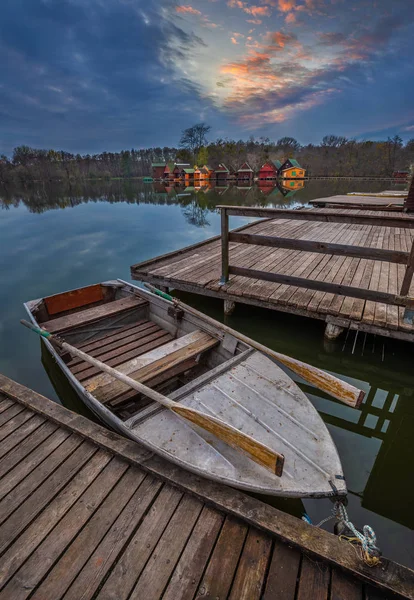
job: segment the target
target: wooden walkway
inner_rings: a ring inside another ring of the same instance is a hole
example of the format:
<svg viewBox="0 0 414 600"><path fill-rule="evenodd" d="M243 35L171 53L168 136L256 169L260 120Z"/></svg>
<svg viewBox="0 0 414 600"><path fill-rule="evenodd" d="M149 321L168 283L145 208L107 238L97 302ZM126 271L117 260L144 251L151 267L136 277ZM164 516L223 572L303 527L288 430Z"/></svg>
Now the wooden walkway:
<svg viewBox="0 0 414 600"><path fill-rule="evenodd" d="M314 206L332 208L341 208L370 209L401 211L404 205L404 200L407 194L402 195L394 193L383 194L374 195L364 194L356 194L340 195L312 200L308 202Z"/></svg>
<svg viewBox="0 0 414 600"><path fill-rule="evenodd" d="M383 558L381 567L369 568L358 558L354 548L335 537L242 493L194 476L153 455L134 443L0 375L0 600L41 599L45 600L128 599L179 599L290 600L363 600L395 597L414 598L414 572Z"/></svg>
<svg viewBox="0 0 414 600"><path fill-rule="evenodd" d="M220 286L221 266L221 238L219 237L131 266L132 279L151 282L156 285L224 299L228 301L245 303L319 319L340 327L360 330L414 342L414 325L404 322L404 308L393 305L266 281L231 274L228 284ZM354 287L398 294L405 274L405 265L375 260L253 245L230 242L230 261L232 265ZM299 240L313 240L373 248L410 252L414 235L414 229L378 225L311 221L284 218L257 221L238 230L244 233L284 237ZM345 209L323 210L333 215L379 216L377 211L352 211ZM402 219L408 218L405 213L382 212L380 216ZM412 285L409 295L413 295L414 289ZM316 213L319 209L309 209Z"/></svg>

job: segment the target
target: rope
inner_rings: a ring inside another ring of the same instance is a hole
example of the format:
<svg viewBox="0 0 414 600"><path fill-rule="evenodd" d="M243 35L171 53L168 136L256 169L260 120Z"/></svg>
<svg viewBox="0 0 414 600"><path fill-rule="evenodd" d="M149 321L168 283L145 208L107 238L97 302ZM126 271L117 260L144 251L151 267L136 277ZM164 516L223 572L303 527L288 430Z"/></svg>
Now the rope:
<svg viewBox="0 0 414 600"><path fill-rule="evenodd" d="M368 525L364 525L362 534L353 524L349 519L347 511L342 501L335 501L334 510L338 519L342 521L346 526L354 535L354 537L344 535L338 536L341 538L351 543L360 543L362 547L362 554L364 562L369 566L377 566L380 562L380 551L377 545L376 535L373 529Z"/></svg>
<svg viewBox="0 0 414 600"><path fill-rule="evenodd" d="M366 524L363 528L363 532L358 531L349 518L346 508L341 500L337 500L334 505L331 515L318 523L315 527L320 527L325 523L334 518L343 523L350 532L352 532L353 536L348 536L344 534L339 535L339 539L346 541L352 544L360 545L361 549L361 556L363 561L370 567L377 566L380 562L381 553L377 545L377 540L374 530ZM306 514L301 518L306 522L312 524L310 517Z"/></svg>

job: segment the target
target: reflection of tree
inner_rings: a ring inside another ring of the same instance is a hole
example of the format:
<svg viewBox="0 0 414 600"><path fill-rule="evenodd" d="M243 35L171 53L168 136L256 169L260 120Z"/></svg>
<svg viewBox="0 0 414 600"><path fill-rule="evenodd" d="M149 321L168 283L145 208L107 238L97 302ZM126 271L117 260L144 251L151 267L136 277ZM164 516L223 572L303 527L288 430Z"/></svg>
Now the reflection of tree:
<svg viewBox="0 0 414 600"><path fill-rule="evenodd" d="M209 226L210 224L207 219L208 209L201 207L196 199L192 199L191 203L183 209L183 213L188 223L197 227L202 227Z"/></svg>

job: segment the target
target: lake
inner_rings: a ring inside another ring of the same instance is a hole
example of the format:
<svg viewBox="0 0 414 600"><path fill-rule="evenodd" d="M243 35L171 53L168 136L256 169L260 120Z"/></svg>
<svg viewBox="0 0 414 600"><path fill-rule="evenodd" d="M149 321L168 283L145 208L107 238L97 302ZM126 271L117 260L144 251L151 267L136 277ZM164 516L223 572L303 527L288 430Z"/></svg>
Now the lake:
<svg viewBox="0 0 414 600"><path fill-rule="evenodd" d="M312 181L296 192L274 188L218 188L212 189L175 188L129 180L64 184L39 184L25 187L0 189L0 263L2 278L0 290L0 372L53 399L59 400L41 361L39 340L18 323L25 314L22 305L24 301L118 277L130 280L129 265L210 238L220 232L220 216L215 207L220 204L285 207L304 205L311 199L354 191L378 191L391 188L390 182L330 181ZM379 544L386 556L414 568L413 526L414 487L412 481L414 466L414 401L413 345L369 335L351 333L328 345L323 338L324 324L319 321L238 305L228 324L272 348L324 368L361 387L367 395L361 410L350 409L308 386L302 387L325 420L340 453L349 490L349 511L351 520L359 527L369 523L377 533ZM329 515L333 504L328 500L296 501L264 499L281 508L299 516L306 510L315 524ZM222 302L180 293L184 300L218 319L223 319ZM78 407L65 393L60 399L66 406ZM245 223L248 219L232 217L232 228ZM324 527L332 531L332 521Z"/></svg>

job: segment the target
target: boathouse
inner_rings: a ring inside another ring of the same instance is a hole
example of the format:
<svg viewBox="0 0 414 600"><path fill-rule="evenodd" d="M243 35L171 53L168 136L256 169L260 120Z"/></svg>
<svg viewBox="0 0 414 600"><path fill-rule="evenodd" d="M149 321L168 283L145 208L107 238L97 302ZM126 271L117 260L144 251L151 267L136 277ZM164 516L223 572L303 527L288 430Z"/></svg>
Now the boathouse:
<svg viewBox="0 0 414 600"><path fill-rule="evenodd" d="M289 157L283 164L280 168L279 174L282 179L293 179L297 178L302 179L305 177L306 172L295 159Z"/></svg>
<svg viewBox="0 0 414 600"><path fill-rule="evenodd" d="M269 160L263 164L259 171L259 180L274 179L276 179L278 174L278 170L276 166L273 162Z"/></svg>
<svg viewBox="0 0 414 600"><path fill-rule="evenodd" d="M170 179L168 180L174 179L174 173L175 163L173 162L168 162L165 166L163 175L164 179Z"/></svg>
<svg viewBox="0 0 414 600"><path fill-rule="evenodd" d="M208 165L203 165L203 170L204 168L207 172L207 177L205 178L209 179L214 177L214 173L215 173L213 168L212 168Z"/></svg>
<svg viewBox="0 0 414 600"><path fill-rule="evenodd" d="M219 165L215 171L215 175L217 180L220 181L225 181L229 178L230 173L229 169L223 164L219 164Z"/></svg>
<svg viewBox="0 0 414 600"><path fill-rule="evenodd" d="M200 180L201 176L201 169L196 165L194 165L194 179L196 180Z"/></svg>
<svg viewBox="0 0 414 600"><path fill-rule="evenodd" d="M152 163L151 168L152 166L152 175L153 179L161 179L164 177L164 173L166 165L166 163L164 162L162 162L157 163Z"/></svg>
<svg viewBox="0 0 414 600"><path fill-rule="evenodd" d="M246 180L250 181L254 176L254 172L253 170L247 162L245 162L236 172L237 181L238 180Z"/></svg>
<svg viewBox="0 0 414 600"><path fill-rule="evenodd" d="M194 169L192 168L185 168L181 170L181 176L185 181L189 181L194 179Z"/></svg>

